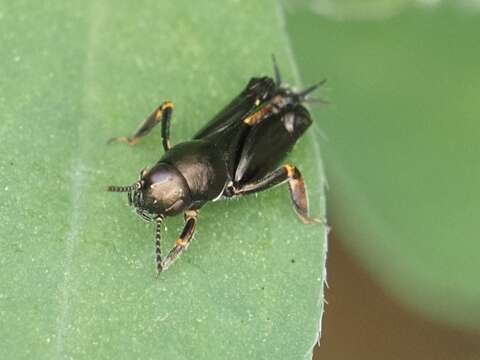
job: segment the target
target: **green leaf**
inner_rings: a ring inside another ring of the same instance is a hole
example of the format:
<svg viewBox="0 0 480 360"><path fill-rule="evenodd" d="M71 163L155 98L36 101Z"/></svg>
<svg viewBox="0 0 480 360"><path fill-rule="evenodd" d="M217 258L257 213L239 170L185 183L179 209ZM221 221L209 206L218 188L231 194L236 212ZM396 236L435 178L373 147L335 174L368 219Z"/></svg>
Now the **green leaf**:
<svg viewBox="0 0 480 360"><path fill-rule="evenodd" d="M272 75L271 53L275 53L287 80L298 85L280 10L273 0L258 2L229 1L203 2L177 1L143 1L139 4L108 1L4 2L0 8L0 36L2 47L0 74L1 151L0 298L0 358L31 359L73 358L210 359L278 358L297 359L309 356L318 334L323 301L323 282L325 229L321 225L303 226L293 211L285 185L255 196L209 204L201 211L198 232L187 253L159 278L155 276L153 226L145 223L132 213L124 196L105 192L106 185L132 183L144 166L152 165L163 154L158 130L134 148L121 144L106 145L107 138L130 133L163 100L172 100L176 104L171 131L174 144L187 139L246 85L251 76ZM306 177L314 216L324 214L324 178L314 129L296 148L289 161L298 165ZM168 230L164 237L164 252L172 246L182 224L180 218L168 220Z"/></svg>
<svg viewBox="0 0 480 360"><path fill-rule="evenodd" d="M380 21L338 21L305 13L290 14L288 22L300 68L307 77L328 75L334 105L325 111L322 126L330 141L324 147L329 170L333 209L337 219L335 228L374 276L381 280L389 290L403 301L435 318L459 325L480 328L480 289L478 279L480 244L478 233L480 168L478 164L480 121L478 62L480 51L478 44L479 14L465 12L447 5L436 9L422 10L411 9L392 19ZM313 42L321 45L314 48Z"/></svg>

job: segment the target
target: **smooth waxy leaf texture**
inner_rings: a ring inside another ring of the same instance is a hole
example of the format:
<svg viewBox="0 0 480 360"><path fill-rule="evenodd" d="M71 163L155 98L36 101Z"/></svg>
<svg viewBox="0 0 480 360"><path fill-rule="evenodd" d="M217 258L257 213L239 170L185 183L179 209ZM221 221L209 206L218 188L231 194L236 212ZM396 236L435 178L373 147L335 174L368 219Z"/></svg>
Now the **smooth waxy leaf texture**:
<svg viewBox="0 0 480 360"><path fill-rule="evenodd" d="M236 201L210 203L201 212L197 234L186 254L167 272L157 278L154 269L154 226L141 221L126 205L126 196L104 192L108 184L132 184L143 167L154 164L162 154L159 130L133 148L123 144L105 145L111 136L128 134L163 100L175 101L171 133L174 144L187 139L245 86L251 76L272 75L271 52L276 54L286 79L294 82L294 65L289 50L280 9L274 1L254 2L219 1L206 3L151 1L137 3L81 1L36 3L20 1L0 5L0 35L2 50L0 73L1 152L0 259L0 358L28 359L97 358L187 359L308 358L318 333L322 309L325 229L322 225L304 226L294 215L286 186ZM314 129L296 148L289 161L299 166L309 186L312 211L317 217L324 213L323 174ZM168 229L163 235L164 254L173 244L183 222L180 218L167 221Z"/></svg>

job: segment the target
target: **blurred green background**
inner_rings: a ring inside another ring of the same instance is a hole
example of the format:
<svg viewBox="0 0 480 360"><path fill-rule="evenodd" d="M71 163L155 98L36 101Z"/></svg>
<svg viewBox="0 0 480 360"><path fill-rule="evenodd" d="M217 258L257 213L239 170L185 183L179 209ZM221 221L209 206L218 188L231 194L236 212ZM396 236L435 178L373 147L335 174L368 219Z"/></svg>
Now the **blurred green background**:
<svg viewBox="0 0 480 360"><path fill-rule="evenodd" d="M480 2L410 1L305 1L288 7L287 25L296 59L305 83L328 77L328 81L324 96L333 104L315 111L317 121L321 122L323 142L322 150L326 160L329 183L329 211L335 234L334 241L342 241L344 247L373 280L380 283L385 293L414 313L436 324L476 334L480 328L480 246L477 223L480 212L480 169L478 165L480 122L480 72ZM480 358L480 352L474 352L473 358ZM349 327L361 326L351 321ZM329 292L335 294L335 285ZM361 275L349 274L353 278Z"/></svg>

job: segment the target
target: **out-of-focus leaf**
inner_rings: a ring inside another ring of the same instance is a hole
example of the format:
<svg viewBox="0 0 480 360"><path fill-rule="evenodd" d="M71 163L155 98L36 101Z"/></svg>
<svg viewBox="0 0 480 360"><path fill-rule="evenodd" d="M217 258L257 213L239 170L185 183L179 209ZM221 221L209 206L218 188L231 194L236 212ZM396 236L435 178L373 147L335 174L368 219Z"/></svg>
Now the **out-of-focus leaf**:
<svg viewBox="0 0 480 360"><path fill-rule="evenodd" d="M306 78L328 75L334 104L324 112L324 130L328 140L324 146L328 166L336 231L341 233L372 273L387 285L388 289L409 303L434 317L473 327L480 327L480 287L478 283L480 244L477 227L479 214L480 180L479 154L480 112L478 97L480 93L478 31L479 15L445 7L430 11L410 11L389 20L370 22L340 22L305 13L290 14L288 23L299 64Z"/></svg>

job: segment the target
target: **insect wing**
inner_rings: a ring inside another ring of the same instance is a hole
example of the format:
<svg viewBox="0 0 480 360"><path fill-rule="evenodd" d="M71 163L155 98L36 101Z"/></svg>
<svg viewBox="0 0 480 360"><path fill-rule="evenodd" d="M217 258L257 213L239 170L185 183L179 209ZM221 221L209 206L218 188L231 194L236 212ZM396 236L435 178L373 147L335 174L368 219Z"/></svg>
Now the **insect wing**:
<svg viewBox="0 0 480 360"><path fill-rule="evenodd" d="M244 117L256 107L259 105L259 101L265 101L269 99L274 95L276 88L272 79L268 77L264 77L260 78L252 78L249 82L244 90L236 97L204 127L195 134L194 139L210 138L220 133L224 132L231 127L235 127L239 125Z"/></svg>
<svg viewBox="0 0 480 360"><path fill-rule="evenodd" d="M238 164L235 171L235 181L239 183L243 183L256 180L277 168L280 162L288 153L312 123L311 117L307 109L299 104L288 106L279 113L270 115L252 128L245 139Z"/></svg>

